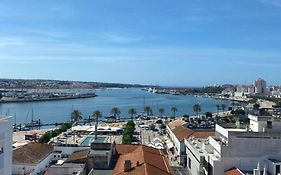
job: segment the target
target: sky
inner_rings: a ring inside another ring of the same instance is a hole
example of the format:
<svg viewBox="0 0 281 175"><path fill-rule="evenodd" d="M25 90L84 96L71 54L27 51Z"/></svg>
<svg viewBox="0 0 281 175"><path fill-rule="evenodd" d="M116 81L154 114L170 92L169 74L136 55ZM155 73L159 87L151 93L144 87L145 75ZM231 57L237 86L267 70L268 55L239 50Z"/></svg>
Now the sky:
<svg viewBox="0 0 281 175"><path fill-rule="evenodd" d="M236 84L250 84L259 77L264 78L270 84L281 84L281 0L163 0L159 1L145 0L51 0L46 1L40 0L1 0L0 7L0 78L29 78L92 81L148 84L168 86L198 86L229 83Z"/></svg>

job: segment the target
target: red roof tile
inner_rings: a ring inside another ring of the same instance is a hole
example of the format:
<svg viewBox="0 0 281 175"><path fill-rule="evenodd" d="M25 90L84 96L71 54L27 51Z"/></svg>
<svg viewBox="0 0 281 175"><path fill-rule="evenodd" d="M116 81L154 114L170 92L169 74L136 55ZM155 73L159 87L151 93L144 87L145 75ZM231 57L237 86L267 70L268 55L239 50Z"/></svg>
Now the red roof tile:
<svg viewBox="0 0 281 175"><path fill-rule="evenodd" d="M155 175L159 174L164 175L172 175L171 170L163 152L157 149L145 146L139 145L116 145L117 151L128 149L127 153L120 155L120 156L115 166L113 173L113 175L144 175L144 174L149 175ZM128 172L124 172L124 166L125 160L130 160L131 164L132 170ZM139 166L137 166L137 161L139 164Z"/></svg>
<svg viewBox="0 0 281 175"><path fill-rule="evenodd" d="M179 126L172 130L172 131L179 141L181 142L186 138L190 137L201 138L208 138L210 136L214 136L215 134L215 132L211 131L194 131L186 127L182 126Z"/></svg>
<svg viewBox="0 0 281 175"><path fill-rule="evenodd" d="M230 169L226 171L225 170L225 175L244 175L244 173L243 173L237 168L232 168Z"/></svg>

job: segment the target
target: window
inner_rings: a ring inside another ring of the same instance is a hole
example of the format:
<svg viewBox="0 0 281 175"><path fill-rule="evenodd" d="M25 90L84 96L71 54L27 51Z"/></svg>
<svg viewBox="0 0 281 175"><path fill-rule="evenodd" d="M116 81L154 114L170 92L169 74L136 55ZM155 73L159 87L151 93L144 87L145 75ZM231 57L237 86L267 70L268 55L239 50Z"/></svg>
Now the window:
<svg viewBox="0 0 281 175"><path fill-rule="evenodd" d="M267 121L267 127L268 129L272 129L272 121Z"/></svg>
<svg viewBox="0 0 281 175"><path fill-rule="evenodd" d="M190 170L191 168L191 160L192 159L188 158L188 166Z"/></svg>

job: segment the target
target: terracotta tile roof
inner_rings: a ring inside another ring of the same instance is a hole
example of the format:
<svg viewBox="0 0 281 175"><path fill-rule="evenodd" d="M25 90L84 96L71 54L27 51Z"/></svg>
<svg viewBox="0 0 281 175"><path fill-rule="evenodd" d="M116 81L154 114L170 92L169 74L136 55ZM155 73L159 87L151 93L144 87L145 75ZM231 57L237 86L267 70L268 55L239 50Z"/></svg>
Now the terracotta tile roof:
<svg viewBox="0 0 281 175"><path fill-rule="evenodd" d="M186 138L190 137L201 138L208 138L210 136L214 136L215 134L215 132L211 131L195 131L183 126L179 126L172 130L172 131L179 141L181 142Z"/></svg>
<svg viewBox="0 0 281 175"><path fill-rule="evenodd" d="M88 155L90 151L89 149L85 150L75 152L69 156L67 160L65 161L68 162L75 162L79 161L80 162L84 160L85 160L85 162L88 157Z"/></svg>
<svg viewBox="0 0 281 175"><path fill-rule="evenodd" d="M44 144L33 142L30 143L25 145L13 151L13 164L19 164L23 163L30 164L37 164L49 155L53 150L53 146L48 144Z"/></svg>
<svg viewBox="0 0 281 175"><path fill-rule="evenodd" d="M172 173L168 163L163 152L157 149L141 145L116 145L117 149L117 153L119 148L119 150L127 149L133 151L120 155L113 172L113 175L159 175L157 174L166 175L171 175ZM130 160L131 164L132 170L128 172L124 172L124 166L125 160ZM139 166L137 166L137 162L139 162Z"/></svg>
<svg viewBox="0 0 281 175"><path fill-rule="evenodd" d="M244 173L243 173L237 168L232 168L230 169L226 171L225 170L225 175L244 175Z"/></svg>
<svg viewBox="0 0 281 175"><path fill-rule="evenodd" d="M133 152L135 150L138 148L139 148L140 145L129 145L121 144L123 145L119 144L115 144L117 145L115 147L118 154L121 155Z"/></svg>
<svg viewBox="0 0 281 175"><path fill-rule="evenodd" d="M190 136L192 136L196 138L207 138L211 136L215 136L215 132L213 131L196 131Z"/></svg>
<svg viewBox="0 0 281 175"><path fill-rule="evenodd" d="M180 142L184 140L186 138L191 136L194 132L194 131L186 127L182 126L179 126L173 129L172 130L172 131L177 138Z"/></svg>
<svg viewBox="0 0 281 175"><path fill-rule="evenodd" d="M185 121L181 120L177 119L179 120L175 120L169 123L168 124L168 125L171 130L177 128L175 127L186 125L187 123Z"/></svg>

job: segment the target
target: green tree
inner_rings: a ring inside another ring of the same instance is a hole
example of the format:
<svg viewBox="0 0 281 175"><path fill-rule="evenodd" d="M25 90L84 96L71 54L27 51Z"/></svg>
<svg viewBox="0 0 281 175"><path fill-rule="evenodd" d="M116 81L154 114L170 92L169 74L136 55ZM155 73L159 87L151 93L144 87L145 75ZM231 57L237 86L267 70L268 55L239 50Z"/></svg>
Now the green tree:
<svg viewBox="0 0 281 175"><path fill-rule="evenodd" d="M78 123L80 119L81 121L82 117L83 119L82 114L79 110L75 110L71 112L71 121L74 123Z"/></svg>
<svg viewBox="0 0 281 175"><path fill-rule="evenodd" d="M102 113L99 111L97 110L93 112L92 116L96 123L95 126L95 139L97 139L98 129L98 121L101 117L102 119Z"/></svg>
<svg viewBox="0 0 281 175"><path fill-rule="evenodd" d="M164 108L160 108L159 111L161 118L162 118L164 112L165 112Z"/></svg>
<svg viewBox="0 0 281 175"><path fill-rule="evenodd" d="M136 113L137 115L137 113L136 109L132 108L131 107L128 111L128 114L131 115L131 119L133 122L133 117Z"/></svg>
<svg viewBox="0 0 281 175"><path fill-rule="evenodd" d="M193 107L193 111L196 112L196 113L199 118L199 112L201 112L201 108L200 104L195 104Z"/></svg>
<svg viewBox="0 0 281 175"><path fill-rule="evenodd" d="M135 128L135 123L133 121L129 121L124 127L123 132L122 143L125 144L131 144L133 140L133 136Z"/></svg>
<svg viewBox="0 0 281 175"><path fill-rule="evenodd" d="M112 107L111 113L115 118L116 119L120 119L120 116L121 112L119 108L118 107L114 107L113 109Z"/></svg>
<svg viewBox="0 0 281 175"><path fill-rule="evenodd" d="M161 130L165 130L166 129L166 125L165 124L161 124L160 127Z"/></svg>
<svg viewBox="0 0 281 175"><path fill-rule="evenodd" d="M144 107L144 111L147 115L151 115L152 114L152 110L151 107L147 106Z"/></svg>
<svg viewBox="0 0 281 175"><path fill-rule="evenodd" d="M48 143L51 139L52 138L57 136L63 132L65 132L69 129L71 128L71 124L69 123L65 123L61 125L59 129L57 129L50 131L46 132L41 138L39 138L38 142L41 143Z"/></svg>
<svg viewBox="0 0 281 175"><path fill-rule="evenodd" d="M175 107L172 107L171 110L173 113L173 118L174 120L176 116L176 112L179 110Z"/></svg>

